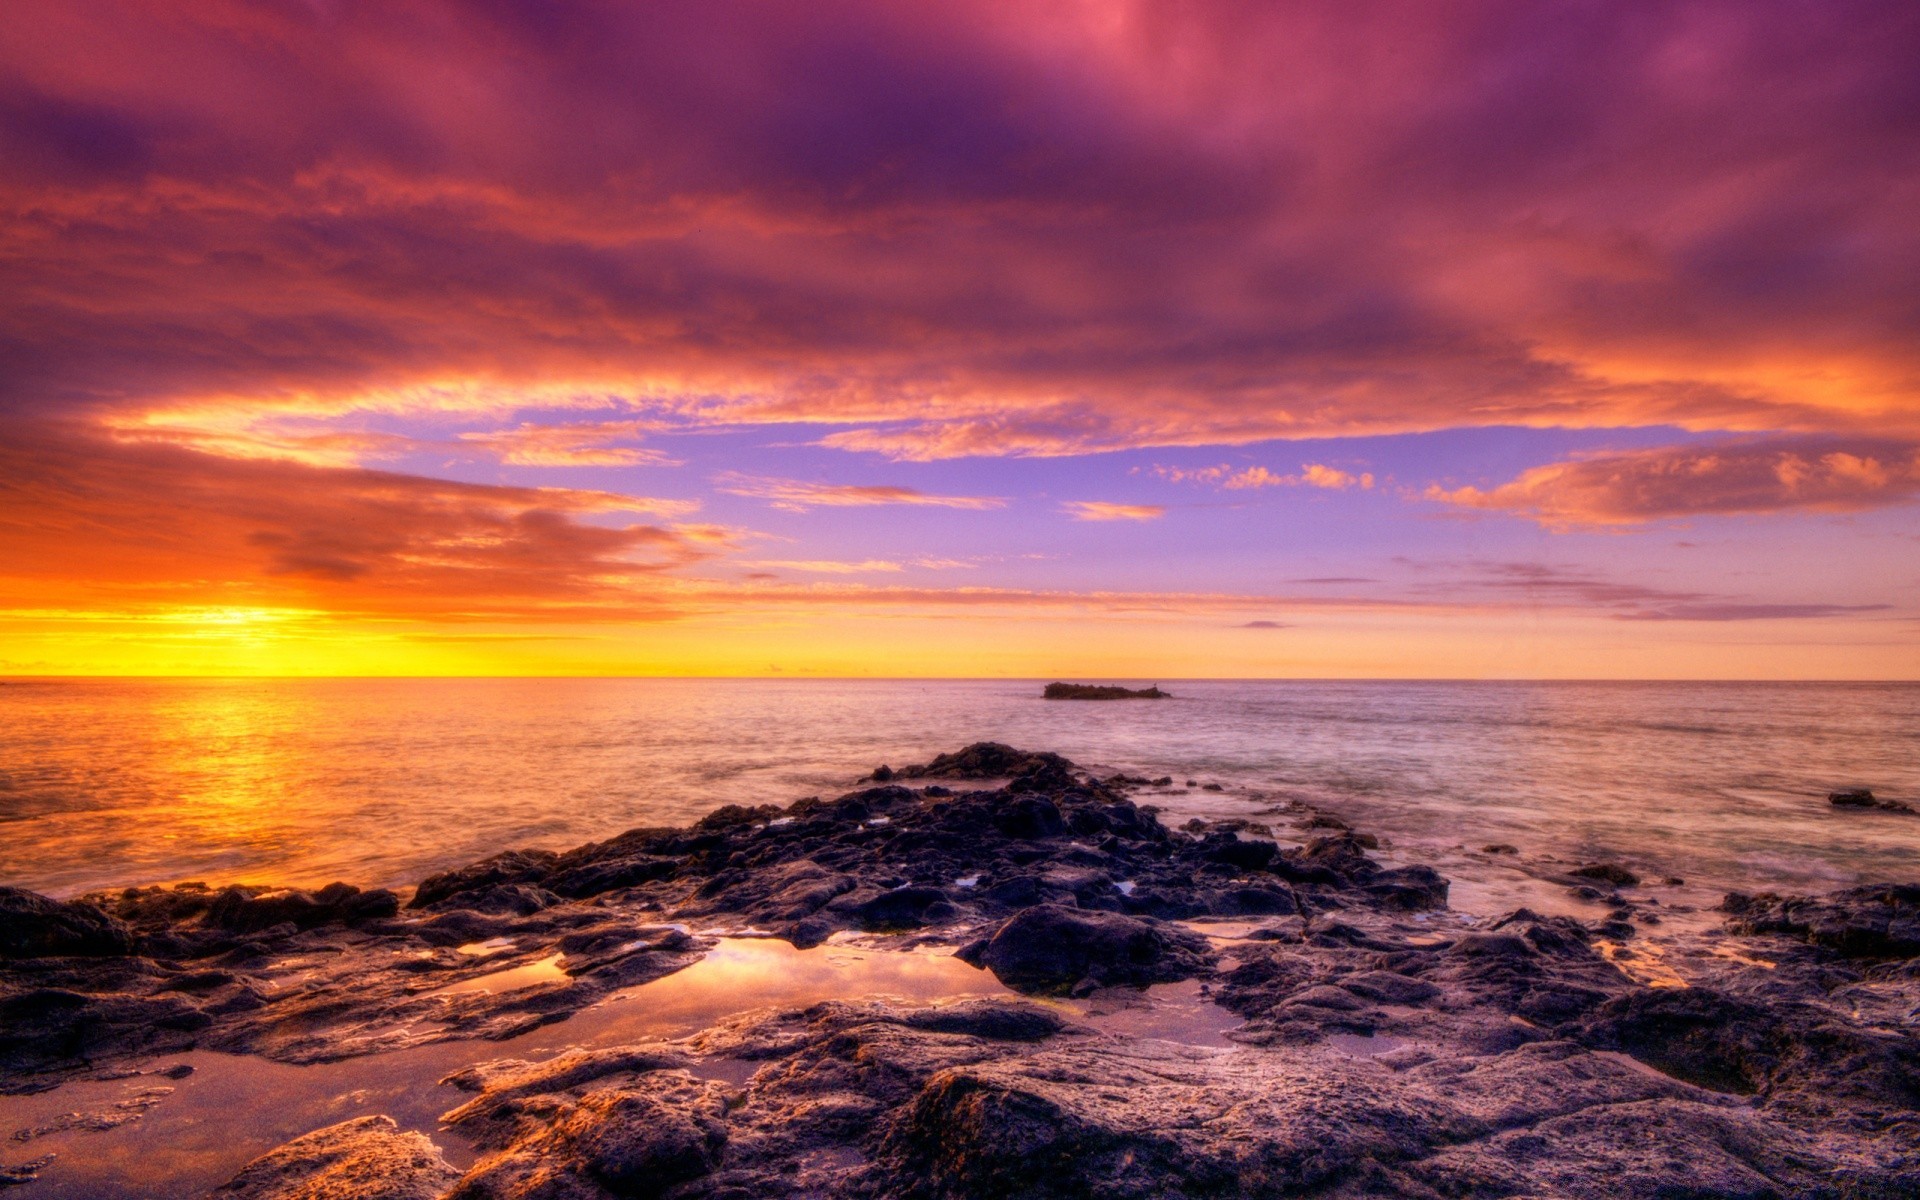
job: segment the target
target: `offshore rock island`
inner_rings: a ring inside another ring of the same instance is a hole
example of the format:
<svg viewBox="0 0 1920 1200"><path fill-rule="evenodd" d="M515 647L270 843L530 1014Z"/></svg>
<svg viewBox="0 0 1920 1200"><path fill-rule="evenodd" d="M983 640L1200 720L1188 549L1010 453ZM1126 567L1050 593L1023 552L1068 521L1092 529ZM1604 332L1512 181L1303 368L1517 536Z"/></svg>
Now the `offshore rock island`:
<svg viewBox="0 0 1920 1200"><path fill-rule="evenodd" d="M1133 699L1162 699L1171 698L1171 694L1162 690L1156 685L1141 689L1131 689L1123 686L1078 684L1054 681L1043 688L1042 698L1054 700L1110 700Z"/></svg>
<svg viewBox="0 0 1920 1200"><path fill-rule="evenodd" d="M832 799L720 807L690 827L635 830L568 851L512 850L423 880L411 897L339 884L313 892L193 885L131 889L67 902L0 888L0 1085L18 1095L85 1080L152 1078L147 1107L163 1112L183 1053L222 1050L310 1068L426 1046L470 1047L463 1067L419 1082L451 1095L433 1136L376 1112L316 1128L224 1174L216 1195L257 1200L373 1196L424 1200L1085 1197L1909 1197L1920 1191L1920 887L1868 886L1821 897L1729 896L1721 928L1639 946L1661 908L1624 866L1597 863L1566 875L1611 914L1593 922L1522 909L1485 921L1448 910L1449 882L1428 866L1386 866L1372 837L1323 818L1303 821L1299 845L1267 826L1228 820L1171 829L1134 797L1154 780L1094 777L1061 756L981 742ZM873 995L720 1015L692 1036L581 1047L533 1059L487 1046L629 1000L742 938L778 939L804 954L848 946L970 963L997 994L925 1001ZM34 1156L39 1129L7 1141L0 1183L54 1179L64 1163ZM1130 998L1154 996L1175 1019L1128 1025ZM122 1107L66 1116L104 1130L140 1114Z"/></svg>

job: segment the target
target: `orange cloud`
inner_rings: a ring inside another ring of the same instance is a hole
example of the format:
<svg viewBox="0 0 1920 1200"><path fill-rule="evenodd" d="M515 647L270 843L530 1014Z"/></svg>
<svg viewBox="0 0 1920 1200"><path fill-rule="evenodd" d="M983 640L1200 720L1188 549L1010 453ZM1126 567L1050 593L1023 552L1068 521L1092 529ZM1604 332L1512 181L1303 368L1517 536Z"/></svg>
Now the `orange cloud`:
<svg viewBox="0 0 1920 1200"><path fill-rule="evenodd" d="M1901 503L1920 495L1920 444L1890 441L1837 442L1830 439L1771 439L1763 441L1668 447L1624 453L1603 454L1532 468L1508 483L1490 489L1429 487L1426 498L1462 507L1513 513L1555 528L1634 525L1689 516L1798 511L1855 511Z"/></svg>
<svg viewBox="0 0 1920 1200"><path fill-rule="evenodd" d="M1115 503L1102 501L1067 501L1061 507L1077 520L1088 521L1144 521L1158 519L1167 511L1165 506Z"/></svg>
<svg viewBox="0 0 1920 1200"><path fill-rule="evenodd" d="M172 445L118 442L66 428L9 423L0 437L0 601L8 607L143 603L321 607L336 611L463 619L483 612L543 618L584 606L630 616L659 615L663 607L660 573L702 562L732 543L719 527L642 524L618 519L649 511L683 512L683 505L600 491L479 485L371 470L216 456Z"/></svg>

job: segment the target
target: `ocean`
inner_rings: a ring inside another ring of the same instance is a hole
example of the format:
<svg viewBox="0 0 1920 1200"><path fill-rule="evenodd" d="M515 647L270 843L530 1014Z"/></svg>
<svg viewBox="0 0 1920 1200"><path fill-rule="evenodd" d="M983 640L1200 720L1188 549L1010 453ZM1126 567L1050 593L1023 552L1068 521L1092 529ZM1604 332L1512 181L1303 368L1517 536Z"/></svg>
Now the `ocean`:
<svg viewBox="0 0 1920 1200"><path fill-rule="evenodd" d="M1827 792L1854 786L1920 806L1920 684L1217 681L1161 681L1172 701L1043 702L1038 681L192 679L188 680L20 680L0 684L0 882L64 896L107 887L181 881L409 886L430 872L519 845L562 848L638 826L685 823L722 804L777 802L847 790L880 763L901 766L983 739L1057 751L1092 769L1175 777L1175 787L1140 793L1174 824L1194 816L1269 820L1285 836L1289 800L1312 804L1381 837L1388 860L1431 862L1456 880L1456 906L1490 911L1543 898L1540 863L1622 860L1644 874L1679 877L1704 907L1722 890L1823 890L1861 882L1920 879L1920 816L1833 810ZM1527 869L1483 846L1514 844Z"/></svg>

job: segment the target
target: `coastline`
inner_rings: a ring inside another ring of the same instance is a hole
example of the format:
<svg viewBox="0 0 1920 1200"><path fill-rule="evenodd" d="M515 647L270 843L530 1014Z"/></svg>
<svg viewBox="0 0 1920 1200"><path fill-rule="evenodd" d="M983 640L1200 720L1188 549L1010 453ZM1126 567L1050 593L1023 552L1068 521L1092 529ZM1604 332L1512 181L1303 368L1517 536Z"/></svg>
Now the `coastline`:
<svg viewBox="0 0 1920 1200"><path fill-rule="evenodd" d="M1426 865L1384 866L1376 838L1330 816L1291 847L1249 819L1168 826L1140 802L1155 780L1089 777L1060 756L980 743L825 800L718 809L687 828L637 830L566 852L511 851L423 880L407 903L388 891L147 888L42 908L9 894L12 928L27 931L0 967L5 1091L131 1079L155 1094L119 1126L51 1130L14 1141L7 1160L31 1197L58 1183L63 1161L32 1165L38 1148L161 1119L176 1099L159 1080L186 1054L241 1054L308 1069L456 1047L444 1147L371 1111L273 1153L222 1195L283 1196L325 1170L400 1172L394 1196L555 1196L535 1166L556 1163L583 1195L617 1194L622 1170L669 1185L664 1195L1254 1195L1292 1187L1382 1195L1483 1194L1653 1195L1682 1184L1723 1194L1906 1195L1920 1183L1917 892L1862 887L1821 905L1749 898L1683 927L1618 864L1576 864L1555 883L1591 911L1590 919L1523 909L1490 920L1451 911L1448 880ZM741 945L772 939L805 953L919 956L948 974L923 993L721 1013L691 1034L604 1045L486 1065L533 1035L557 1036Z"/></svg>

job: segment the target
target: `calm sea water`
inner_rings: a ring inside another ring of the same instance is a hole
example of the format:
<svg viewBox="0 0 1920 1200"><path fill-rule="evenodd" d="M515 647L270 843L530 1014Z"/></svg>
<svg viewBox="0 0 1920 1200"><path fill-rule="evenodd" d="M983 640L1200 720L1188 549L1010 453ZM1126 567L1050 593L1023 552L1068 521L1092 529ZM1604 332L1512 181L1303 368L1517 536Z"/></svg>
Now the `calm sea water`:
<svg viewBox="0 0 1920 1200"><path fill-rule="evenodd" d="M1309 800L1387 838L1392 856L1434 862L1457 877L1498 880L1505 868L1476 850L1488 842L1513 842L1529 857L1619 857L1705 888L1828 888L1860 881L1920 879L1920 817L1834 812L1824 801L1830 788L1855 785L1920 806L1920 685L1827 684L1170 682L1175 701L1096 704L1041 702L1038 681L386 680L18 681L0 685L0 881L64 895L107 886L183 880L409 885L431 871L517 845L566 847L637 825L683 823L723 803L780 801L846 789L879 762L904 765L981 738L1059 751L1084 764L1228 785L1152 798L1177 814L1247 815L1289 798Z"/></svg>

